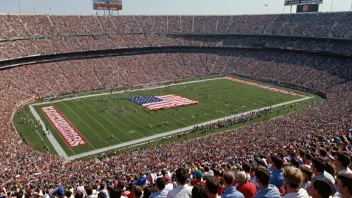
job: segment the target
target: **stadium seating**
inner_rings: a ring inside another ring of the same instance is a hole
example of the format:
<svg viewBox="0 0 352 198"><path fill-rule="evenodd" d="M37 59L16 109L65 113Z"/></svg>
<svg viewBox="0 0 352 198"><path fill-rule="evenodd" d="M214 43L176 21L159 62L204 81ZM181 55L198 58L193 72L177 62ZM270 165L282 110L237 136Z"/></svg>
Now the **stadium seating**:
<svg viewBox="0 0 352 198"><path fill-rule="evenodd" d="M236 50L213 53L168 53L98 58L87 60L71 60L22 66L0 70L0 129L1 183L5 183L7 189L14 185L28 189L40 187L44 190L52 188L58 183L76 188L78 183L93 184L97 180L102 181L109 180L116 176L128 176L141 170L166 168L171 171L180 166L192 167L198 164L217 164L221 163L241 164L243 159L252 160L260 154L264 155L302 148L310 150L315 143L316 134L325 138L319 141L329 148L328 141L339 136L352 127L352 61L348 58L316 55L293 52L283 52L264 50L252 51L241 49ZM277 80L300 85L321 91L328 95L328 99L318 106L313 103L309 109L298 111L293 114L273 120L249 125L231 132L203 137L198 139L151 147L122 154L108 154L90 161L79 161L65 162L62 158L32 149L16 131L11 123L12 115L21 104L32 98L86 91L99 87L105 88L137 85L172 79L188 78L220 73L235 73ZM351 38L352 34L351 13L347 12L333 13L279 15L233 16L82 16L0 15L0 39L5 39L0 45L0 59L7 59L38 54L46 54L127 47L173 45L215 46L217 42L213 40L200 40L166 37L166 33L233 33L311 36ZM234 46L250 46L254 43L268 45L292 47L352 53L352 46L340 41L314 40L306 42L299 39L289 39L271 38L258 35L254 37L236 37L224 39L223 45ZM12 177L16 177L16 183L12 183ZM16 38L24 38L24 40L10 40ZM30 38L44 36L39 39Z"/></svg>

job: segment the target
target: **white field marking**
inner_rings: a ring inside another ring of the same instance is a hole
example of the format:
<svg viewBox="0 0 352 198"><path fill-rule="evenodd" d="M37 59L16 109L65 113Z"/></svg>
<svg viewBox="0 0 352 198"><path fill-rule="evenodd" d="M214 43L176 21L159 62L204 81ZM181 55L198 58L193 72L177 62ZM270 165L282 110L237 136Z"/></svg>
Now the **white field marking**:
<svg viewBox="0 0 352 198"><path fill-rule="evenodd" d="M128 137L132 139L130 136L123 131L115 124L108 119L103 115L99 114L100 116L104 117L104 119L111 123L114 126L120 131L124 134L128 136ZM111 115L111 116L120 122L124 125L127 126L125 123L118 119L111 113L108 111L105 112ZM92 109L94 110L94 108L93 108L83 100L80 101L82 101ZM115 138L119 140L121 142L123 141L121 141L117 138L116 137L115 135L110 133L111 135L115 136ZM96 104L96 102L93 101L94 104ZM99 104L97 104L98 106L99 107L100 107Z"/></svg>
<svg viewBox="0 0 352 198"><path fill-rule="evenodd" d="M57 141L52 134L49 135L47 135L47 137L50 142L57 153L60 156L64 157L65 160L68 157L66 153ZM29 105L30 110L36 120L39 121L43 131L47 131L45 129L45 125L36 111L33 107L32 105ZM73 152L71 148L70 148L72 152Z"/></svg>
<svg viewBox="0 0 352 198"><path fill-rule="evenodd" d="M203 123L195 124L191 126L178 129L163 133L131 141L99 149L83 153L65 158L65 159L70 161L73 160L93 155L115 149L138 144L149 141L151 140L160 138L178 133L184 132L190 130L192 130L195 125L204 125L220 121L226 119L237 117L244 115L250 114L251 112L255 112L263 110L272 107L270 108L275 108L299 102L313 98L314 97L305 97L299 99L282 103L274 105L261 108L260 109L252 110L234 115L229 116L209 121Z"/></svg>
<svg viewBox="0 0 352 198"><path fill-rule="evenodd" d="M79 108L86 114L91 118L98 124L106 131L111 135L115 137L115 140L116 138L119 142L123 142L120 140L115 136L108 130L99 122L93 117L78 105L73 101L74 104ZM93 129L93 131L97 134L106 142L110 145L112 144L109 143L102 137ZM66 106L73 112L70 107L68 107L64 102L65 106ZM83 122L83 120L80 116L76 115L82 120ZM86 124L87 126L89 125L87 124ZM86 123L85 121L84 123Z"/></svg>

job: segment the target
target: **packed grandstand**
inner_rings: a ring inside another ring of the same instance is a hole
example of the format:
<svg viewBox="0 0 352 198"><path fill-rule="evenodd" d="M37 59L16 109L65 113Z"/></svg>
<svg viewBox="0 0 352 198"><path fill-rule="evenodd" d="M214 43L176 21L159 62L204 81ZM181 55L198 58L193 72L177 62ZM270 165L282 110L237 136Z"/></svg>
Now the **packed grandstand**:
<svg viewBox="0 0 352 198"><path fill-rule="evenodd" d="M276 186L281 195L285 195L284 184L288 184L285 189L291 189L297 184L310 192L296 177L295 168L286 168L283 177L280 171L282 164L299 167L305 178L324 173L334 176L345 168L349 173L335 177L348 191L340 190L340 186L330 181L331 189L323 192L332 194L338 190L351 196L352 173L347 167L351 159L352 143L352 42L352 12L269 15L215 16L66 16L32 15L0 15L0 34L1 84L0 89L1 173L2 195L22 197L21 190L28 196L41 197L55 196L80 197L95 194L99 197L137 196L143 188L145 198L154 185L160 190L171 188L168 182L181 185L188 181L196 187L185 187L183 197L206 197L215 194L226 194L234 181L239 187L251 182L255 183L254 193L244 196L253 197L266 182L267 167L272 170L270 183ZM229 132L165 145L150 145L144 149L122 153L108 153L102 157L84 161L64 161L61 157L37 151L27 145L15 130L12 121L12 116L21 105L35 98L87 91L99 88L124 87L177 79L228 73L234 73L253 78L284 82L325 94L326 99L322 104L279 118L249 125ZM121 51L128 49L129 56L108 56L104 50ZM77 53L94 52L88 59L77 58ZM343 168L337 163L344 158ZM233 197L244 197L237 193L233 192ZM318 189L318 182L314 180L314 187ZM323 163L323 170L316 171ZM175 197L172 191L167 197ZM253 179L257 173L259 179ZM140 50L153 50L148 52Z"/></svg>

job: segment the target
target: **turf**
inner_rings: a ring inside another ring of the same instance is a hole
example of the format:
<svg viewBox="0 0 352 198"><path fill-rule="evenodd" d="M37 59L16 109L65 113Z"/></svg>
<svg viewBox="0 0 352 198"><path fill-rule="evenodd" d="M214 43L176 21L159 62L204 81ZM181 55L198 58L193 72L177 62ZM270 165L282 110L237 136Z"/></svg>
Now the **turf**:
<svg viewBox="0 0 352 198"><path fill-rule="evenodd" d="M297 99L300 97L275 92L225 79L220 79L181 85L172 86L166 89L156 89L122 93L105 96L101 96L78 99L54 103L53 104L78 130L87 140L88 144L70 149L56 132L44 115L40 110L40 107L51 105L49 104L34 107L41 117L41 118L55 137L61 146L69 156L109 146L136 139L170 131L176 129L194 125L211 120L256 109ZM140 106L127 100L123 100L117 101L116 98L120 98L132 96L153 95L157 96L171 94L180 95L189 99L199 101L197 105L151 112ZM211 93L210 98L205 97L205 92ZM163 126L157 126L166 121L169 123ZM120 110L123 105L126 112L122 113ZM97 100L104 100L107 99L105 112L105 103ZM21 131L29 130L22 126ZM28 139L29 143L33 141L33 137ZM35 135L32 129L30 134ZM114 138L108 138L111 134ZM44 143L48 140L44 138ZM153 127L149 128L150 123Z"/></svg>

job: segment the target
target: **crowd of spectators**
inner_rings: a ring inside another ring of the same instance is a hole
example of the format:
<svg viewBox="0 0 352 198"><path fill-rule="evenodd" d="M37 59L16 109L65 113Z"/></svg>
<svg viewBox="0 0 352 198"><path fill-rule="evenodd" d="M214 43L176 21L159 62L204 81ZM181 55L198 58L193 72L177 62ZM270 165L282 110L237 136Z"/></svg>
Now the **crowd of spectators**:
<svg viewBox="0 0 352 198"><path fill-rule="evenodd" d="M207 37L170 37L169 33L191 33L195 34L228 33L251 34L293 35L300 36L350 38L352 33L348 19L352 17L350 12L339 12L335 13L268 15L215 16L69 16L17 15L0 15L1 28L0 39L7 40L0 43L0 59L6 59L41 54L48 54L92 50L100 50L125 47L168 46L184 45L199 46L218 46L222 41L225 45L248 46L274 46L313 50L321 50L337 52L351 53L350 41L327 40L329 39L308 40L293 38L282 38L262 36L242 36L214 39Z"/></svg>
<svg viewBox="0 0 352 198"><path fill-rule="evenodd" d="M274 197L287 194L286 197L295 196L290 193L296 193L303 197L321 197L338 192L344 197L352 196L350 163L352 147L352 65L351 59L289 52L239 50L214 53L171 53L99 58L86 60L73 60L23 66L0 70L0 133L2 137L0 141L0 184L2 196L31 197L47 197L51 195L61 197L139 197L147 195L165 197L215 197L219 195L226 197L250 197L264 194ZM106 88L137 85L172 79L189 78L208 75L213 73L238 73L255 77L260 77L294 83L322 91L328 95L328 99L319 105L313 104L309 109L297 111L293 114L260 123L256 123L228 132L191 140L185 139L181 142L162 145L148 145L143 149L123 153L115 152L99 158L95 157L88 161L65 162L60 157L37 151L28 146L23 139L14 129L11 123L11 117L16 108L31 98L92 90L98 87ZM345 36L350 34L338 23L333 28L325 29L332 20L338 21L343 17L350 17L350 13L322 13L318 19L318 14L216 17L195 17L191 16L169 17L125 17L70 16L70 20L61 21L66 17L0 15L1 25L9 30L0 32L1 38L19 37L40 35L76 34L86 32L105 33L107 28L115 27L116 31L141 31L146 26L139 23L151 23L150 30L157 32L170 30L184 32L200 31L209 32L213 31L225 32L226 22L237 25L229 27L229 31L287 34L297 32L312 35L312 26L301 27L302 17L311 23L316 19L319 23L316 28L332 32L319 32L327 36ZM97 48L110 48L101 43L119 46L118 41L133 46L144 46L150 36L125 34L120 36L110 35L72 37L62 36L42 39L28 40L22 44L15 41L1 43L0 54L9 59L13 54L26 55L41 53L47 50L52 53ZM171 19L180 25L169 25ZM120 25L126 26L125 30L117 30ZM210 23L219 25L213 27L204 25ZM105 39L115 39L117 43L112 43ZM348 24L348 20L341 20L342 25ZM288 20L292 26L282 25ZM36 24L38 28L28 27ZM175 41L175 45L181 41Z"/></svg>

